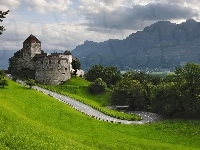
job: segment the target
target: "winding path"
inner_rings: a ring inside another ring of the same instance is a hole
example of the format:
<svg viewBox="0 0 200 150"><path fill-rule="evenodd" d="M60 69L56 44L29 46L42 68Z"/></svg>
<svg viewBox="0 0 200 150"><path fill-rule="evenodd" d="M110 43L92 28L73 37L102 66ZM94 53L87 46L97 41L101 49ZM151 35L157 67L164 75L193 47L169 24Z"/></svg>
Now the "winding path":
<svg viewBox="0 0 200 150"><path fill-rule="evenodd" d="M135 114L141 116L142 120L140 121L131 121L114 118L104 114L101 112L89 106L78 101L68 97L49 90L47 90L37 86L33 86L33 89L37 89L36 90L53 97L58 100L66 104L67 104L73 108L87 115L96 119L108 122L116 123L129 124L140 124L151 123L162 120L164 119L160 116L156 114L152 113L139 111L133 111L128 113ZM19 83L25 85L24 81L18 80L16 81ZM12 78L11 75L6 75L10 78Z"/></svg>

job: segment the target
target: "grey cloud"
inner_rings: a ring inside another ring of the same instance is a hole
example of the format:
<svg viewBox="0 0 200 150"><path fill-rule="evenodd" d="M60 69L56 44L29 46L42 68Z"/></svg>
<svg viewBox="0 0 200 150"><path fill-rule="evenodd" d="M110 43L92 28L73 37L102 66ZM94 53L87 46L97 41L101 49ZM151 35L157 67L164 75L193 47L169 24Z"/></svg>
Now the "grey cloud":
<svg viewBox="0 0 200 150"><path fill-rule="evenodd" d="M142 5L135 5L131 8L127 8L123 7L120 9L118 9L109 13L104 13L104 12L96 14L89 14L85 17L88 22L88 23L83 24L88 26L88 30L93 30L97 29L97 32L101 31L102 32L106 31L105 28L108 29L108 28L112 29L113 27L116 28L128 30L140 30L145 26L143 25L148 25L153 22L160 20L172 20L187 19L199 16L197 12L191 8L182 6L183 5L178 5L166 3L152 3L144 6ZM99 29L102 28L102 30Z"/></svg>

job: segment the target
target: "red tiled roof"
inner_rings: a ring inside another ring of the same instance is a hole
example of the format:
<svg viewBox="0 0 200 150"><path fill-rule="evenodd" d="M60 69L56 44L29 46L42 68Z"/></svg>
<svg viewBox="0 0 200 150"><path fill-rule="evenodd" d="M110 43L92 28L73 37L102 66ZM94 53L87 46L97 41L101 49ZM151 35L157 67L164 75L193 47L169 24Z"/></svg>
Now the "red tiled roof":
<svg viewBox="0 0 200 150"><path fill-rule="evenodd" d="M36 42L37 43L41 43L35 36L31 34L23 43L32 43Z"/></svg>

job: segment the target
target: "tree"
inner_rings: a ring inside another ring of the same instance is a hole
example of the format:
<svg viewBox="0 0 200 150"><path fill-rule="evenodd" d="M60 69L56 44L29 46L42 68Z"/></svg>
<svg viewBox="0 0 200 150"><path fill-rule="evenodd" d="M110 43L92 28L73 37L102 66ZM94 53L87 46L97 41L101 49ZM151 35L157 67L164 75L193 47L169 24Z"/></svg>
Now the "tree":
<svg viewBox="0 0 200 150"><path fill-rule="evenodd" d="M14 57L9 58L9 63L8 72L14 75L17 75L18 73L17 66L18 68L18 61L17 63L18 59L17 58L13 56Z"/></svg>
<svg viewBox="0 0 200 150"><path fill-rule="evenodd" d="M179 113L181 112L179 107L179 103L178 98L176 86L174 82L164 83L164 82L154 87L154 98L152 98L152 104L151 102L152 111L169 117L172 117L174 114Z"/></svg>
<svg viewBox="0 0 200 150"><path fill-rule="evenodd" d="M91 67L86 74L86 76L85 74L86 80L87 80L91 82L92 82L97 79L100 78L102 78L104 69L105 68L101 65L95 65Z"/></svg>
<svg viewBox="0 0 200 150"><path fill-rule="evenodd" d="M132 80L127 78L125 78L123 79L117 83L115 88L114 89L111 99L112 99L112 103L116 105L129 105L130 108L134 110L142 110L146 109L147 105L147 103L145 99L144 98L144 90L140 82L136 80Z"/></svg>
<svg viewBox="0 0 200 150"><path fill-rule="evenodd" d="M100 78L97 79L88 86L89 91L94 94L102 93L105 92L107 86L105 82Z"/></svg>
<svg viewBox="0 0 200 150"><path fill-rule="evenodd" d="M177 86L179 90L179 96L181 97L181 101L183 106L185 115L196 115L194 114L200 115L196 113L198 112L200 108L195 107L200 104L199 98L200 82L200 65L198 64L192 63L188 63L182 68L176 68L175 72L177 79Z"/></svg>
<svg viewBox="0 0 200 150"><path fill-rule="evenodd" d="M189 63L184 66L184 67L180 68L176 68L173 75L169 75L164 78L161 83L154 87L154 96L152 99L152 111L166 115L170 117L172 117L175 115L181 117L185 116L188 117L200 117L200 93L199 95L200 87L200 64Z"/></svg>
<svg viewBox="0 0 200 150"><path fill-rule="evenodd" d="M0 70L0 79L4 79L6 76L6 74L4 70Z"/></svg>
<svg viewBox="0 0 200 150"><path fill-rule="evenodd" d="M81 65L79 60L77 58L73 58L71 65L72 63L72 69L74 69L74 70L73 74L75 75L75 78L77 74L77 70L81 69Z"/></svg>
<svg viewBox="0 0 200 150"><path fill-rule="evenodd" d="M6 74L4 70L0 70L0 85L4 88L6 86L8 86L8 83L6 79Z"/></svg>
<svg viewBox="0 0 200 150"><path fill-rule="evenodd" d="M117 82L121 79L121 75L120 71L118 71L116 67L111 66L107 67L103 67L102 65L96 65L92 66L92 68L90 68L85 76L87 80L92 82L97 79L100 78L110 87L112 85L116 85Z"/></svg>
<svg viewBox="0 0 200 150"><path fill-rule="evenodd" d="M107 82L105 83L109 86L112 85L116 85L116 84L121 78L121 74L119 70L117 70L117 67L109 66L110 67L105 67L102 73L102 78L104 82Z"/></svg>
<svg viewBox="0 0 200 150"><path fill-rule="evenodd" d="M4 17L5 19L5 15L7 15L9 11L9 10L5 12L0 11L0 22L4 21L3 20ZM6 29L2 26L0 26L0 35L4 33L2 32Z"/></svg>
<svg viewBox="0 0 200 150"><path fill-rule="evenodd" d="M34 82L36 81L32 79L28 79L24 82L30 87L31 90L32 86L33 86L37 83Z"/></svg>
<svg viewBox="0 0 200 150"><path fill-rule="evenodd" d="M143 72L136 72L132 71L128 71L122 75L124 76L122 77L128 78L133 80L137 80L142 84L150 83L150 82L154 85L156 85L160 83L161 78L159 76L150 74Z"/></svg>
<svg viewBox="0 0 200 150"><path fill-rule="evenodd" d="M4 88L6 86L8 86L8 81L6 79L2 79L1 81L0 79L0 85Z"/></svg>
<svg viewBox="0 0 200 150"><path fill-rule="evenodd" d="M124 76L122 77L132 80L136 80L140 82L142 86L144 91L145 91L144 93L144 97L147 102L148 102L148 105L150 108L151 104L151 99L152 91L152 87L158 85L160 83L161 79L159 76L145 73L146 72L140 72L128 71L122 75Z"/></svg>

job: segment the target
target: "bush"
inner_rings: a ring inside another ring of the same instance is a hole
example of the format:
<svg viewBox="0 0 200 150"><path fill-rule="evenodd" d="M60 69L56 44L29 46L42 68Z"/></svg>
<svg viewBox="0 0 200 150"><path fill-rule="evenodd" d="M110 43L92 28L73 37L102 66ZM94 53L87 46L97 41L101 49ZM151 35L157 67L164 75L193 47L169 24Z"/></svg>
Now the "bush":
<svg viewBox="0 0 200 150"><path fill-rule="evenodd" d="M12 79L15 83L17 79L18 78L14 77Z"/></svg>
<svg viewBox="0 0 200 150"><path fill-rule="evenodd" d="M36 84L34 80L32 79L28 79L24 82L30 87L31 90L32 86L34 86Z"/></svg>
<svg viewBox="0 0 200 150"><path fill-rule="evenodd" d="M100 78L97 79L88 86L89 91L94 94L102 93L106 91L105 90L107 86L105 82Z"/></svg>

